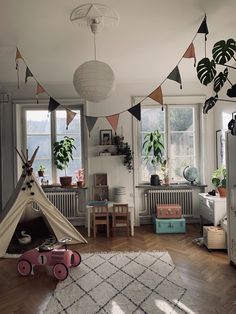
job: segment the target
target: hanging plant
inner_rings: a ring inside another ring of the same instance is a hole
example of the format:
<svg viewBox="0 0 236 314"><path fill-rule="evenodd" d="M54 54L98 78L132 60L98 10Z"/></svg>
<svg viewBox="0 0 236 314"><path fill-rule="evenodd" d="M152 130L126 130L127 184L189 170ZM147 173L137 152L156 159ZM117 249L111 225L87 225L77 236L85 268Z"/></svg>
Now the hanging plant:
<svg viewBox="0 0 236 314"><path fill-rule="evenodd" d="M128 142L123 142L123 138L120 138L119 142L118 140L116 146L117 154L120 155L124 155L123 164L126 166L130 173L132 169L133 171L133 154L131 150L130 145L129 146Z"/></svg>
<svg viewBox="0 0 236 314"><path fill-rule="evenodd" d="M132 169L133 171L133 165L132 163L133 159L133 155L129 144L127 143L129 142L125 142L124 145L123 150L124 160L123 158L123 163L127 168L129 171L130 173Z"/></svg>
<svg viewBox="0 0 236 314"><path fill-rule="evenodd" d="M227 95L230 97L236 97L236 93L233 88L234 86L227 77L229 73L228 68L236 69L236 68L225 64L233 58L236 62L234 55L236 51L236 44L235 40L231 38L226 41L225 40L221 40L215 43L212 50L212 60L206 57L202 59L198 62L197 69L197 76L199 80L203 85L207 85L214 80L213 90L216 94L206 100L203 109L203 113L207 113L210 109L214 107L218 99L218 94L224 85L227 80L231 84L232 88L227 90ZM220 66L225 65L225 69L217 74L217 65Z"/></svg>
<svg viewBox="0 0 236 314"><path fill-rule="evenodd" d="M214 82L214 90L216 94L220 91L227 79L228 75L228 69L226 68L223 73L221 72L215 77Z"/></svg>
<svg viewBox="0 0 236 314"><path fill-rule="evenodd" d="M204 59L200 60L197 66L197 74L198 78L202 84L207 85L214 79L216 72L216 65L213 59L211 62L208 58L202 58Z"/></svg>
<svg viewBox="0 0 236 314"><path fill-rule="evenodd" d="M207 114L210 109L213 108L216 103L218 99L218 95L217 94L213 97L211 97L205 101L205 103L203 107L203 113Z"/></svg>
<svg viewBox="0 0 236 314"><path fill-rule="evenodd" d="M223 65L227 62L230 61L236 51L236 44L234 39L228 39L227 41L223 40L220 41L216 43L215 44L212 50L212 56L216 63Z"/></svg>

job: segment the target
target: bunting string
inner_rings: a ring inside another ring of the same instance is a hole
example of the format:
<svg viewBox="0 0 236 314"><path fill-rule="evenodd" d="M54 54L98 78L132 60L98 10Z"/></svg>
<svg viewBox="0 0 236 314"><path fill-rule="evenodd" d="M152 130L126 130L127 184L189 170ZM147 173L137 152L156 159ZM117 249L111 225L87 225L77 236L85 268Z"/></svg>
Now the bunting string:
<svg viewBox="0 0 236 314"><path fill-rule="evenodd" d="M197 32L194 35L192 40L186 51L185 51L180 59L169 75L149 94L142 99L139 103L130 108L126 109L114 114L106 116L103 115L94 117L95 116L85 116L85 120L88 128L89 136L98 118L106 118L115 132L116 132L118 124L120 114L128 111L129 113L139 121L141 121L141 103L148 98L150 98L156 101L162 105L162 110L164 110L163 105L163 101L162 86L166 81L168 79L176 82L180 85L180 89L182 89L182 81L180 73L178 67L183 58L194 58L194 67L196 64L196 59L195 50L193 42L195 39L198 33L205 34L205 56L206 54L206 44L208 32L206 17L206 14ZM72 122L77 113L71 110L58 102L54 99L35 77L32 73L27 64L25 60L22 56L18 48L17 47L16 54L16 58L15 58L17 74L17 83L19 89L19 60L22 60L26 67L25 79L25 83L27 83L28 78L31 77L35 80L36 84L36 97L37 103L39 102L38 95L45 93L49 97L49 101L48 108L49 113L53 111L60 106L64 108L66 111L67 116L66 121L66 129L68 129L69 124Z"/></svg>

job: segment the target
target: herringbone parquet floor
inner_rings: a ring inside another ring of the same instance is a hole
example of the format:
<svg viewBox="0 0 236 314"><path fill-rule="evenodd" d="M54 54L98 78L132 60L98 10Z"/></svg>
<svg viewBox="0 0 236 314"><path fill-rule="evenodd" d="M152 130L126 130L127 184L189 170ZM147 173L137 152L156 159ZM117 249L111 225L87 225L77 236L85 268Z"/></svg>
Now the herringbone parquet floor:
<svg viewBox="0 0 236 314"><path fill-rule="evenodd" d="M139 228L135 228L135 237L126 237L126 233L118 232L115 237L107 239L104 234L100 234L96 239L90 238L87 245L83 244L77 246L77 249L81 252L112 251L165 250L169 252L193 298L197 306L196 310L201 314L231 314L236 313L236 305L233 304L236 299L236 267L229 266L226 251L218 251L208 252L206 248L192 244L192 239L199 236L199 225L187 225L187 234L171 235L156 235L153 231L153 226L143 226ZM35 268L35 275L24 278L18 275L16 269L16 264L17 260L11 259L0 259L0 314L34 314L39 313L44 307L56 286L57 282L54 278L48 275L45 268ZM86 230L81 228L80 232L86 236Z"/></svg>

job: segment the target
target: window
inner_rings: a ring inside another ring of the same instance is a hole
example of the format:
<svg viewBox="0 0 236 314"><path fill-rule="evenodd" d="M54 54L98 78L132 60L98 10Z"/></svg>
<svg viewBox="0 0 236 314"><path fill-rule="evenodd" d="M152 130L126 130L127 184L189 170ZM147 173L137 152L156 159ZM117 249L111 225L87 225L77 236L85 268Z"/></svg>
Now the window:
<svg viewBox="0 0 236 314"><path fill-rule="evenodd" d="M82 152L82 148L81 144L82 140L81 114L82 108L77 106L73 111L78 113L77 114L66 131L66 110L62 109L60 110L56 110L50 114L49 114L47 109L42 109L27 107L23 109L23 146L28 149L29 155L31 157L37 146L40 146L34 162L33 167L36 172L40 165L45 166L46 170L47 180L51 183L59 182L59 176L63 176L64 172L57 169L53 162L52 155L52 151L53 143L62 139L65 135L74 138L76 149L73 153L73 161L70 162L68 169L67 174L73 177L73 181L76 181L75 175L75 171L83 167Z"/></svg>
<svg viewBox="0 0 236 314"><path fill-rule="evenodd" d="M164 158L168 159L169 176L172 182L179 182L184 181L183 176L183 168L189 165L198 166L198 130L199 128L197 124L198 118L198 109L197 105L165 105L162 109L161 106L146 105L142 105L141 136L141 182L150 181L150 176L153 172L153 168L151 164L147 164L144 158L145 156L142 148L145 135L149 132L158 129L163 136L163 141L165 149L164 154Z"/></svg>

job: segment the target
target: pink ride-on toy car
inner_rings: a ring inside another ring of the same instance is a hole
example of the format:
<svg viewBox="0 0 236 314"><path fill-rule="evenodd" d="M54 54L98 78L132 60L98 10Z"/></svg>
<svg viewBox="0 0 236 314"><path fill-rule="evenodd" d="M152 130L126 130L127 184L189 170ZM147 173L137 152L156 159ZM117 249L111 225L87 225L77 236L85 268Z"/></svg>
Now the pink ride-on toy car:
<svg viewBox="0 0 236 314"><path fill-rule="evenodd" d="M31 273L33 273L33 269L35 265L53 266L53 273L55 277L59 280L63 280L67 278L68 274L68 270L70 267L74 267L78 266L81 262L81 257L78 252L67 249L67 243L71 241L71 238L66 238L59 241L59 242L64 244L65 247L62 249L54 249L49 247L41 246L37 248L28 251L22 254L17 264L17 269L19 273L23 276L27 276Z"/></svg>

